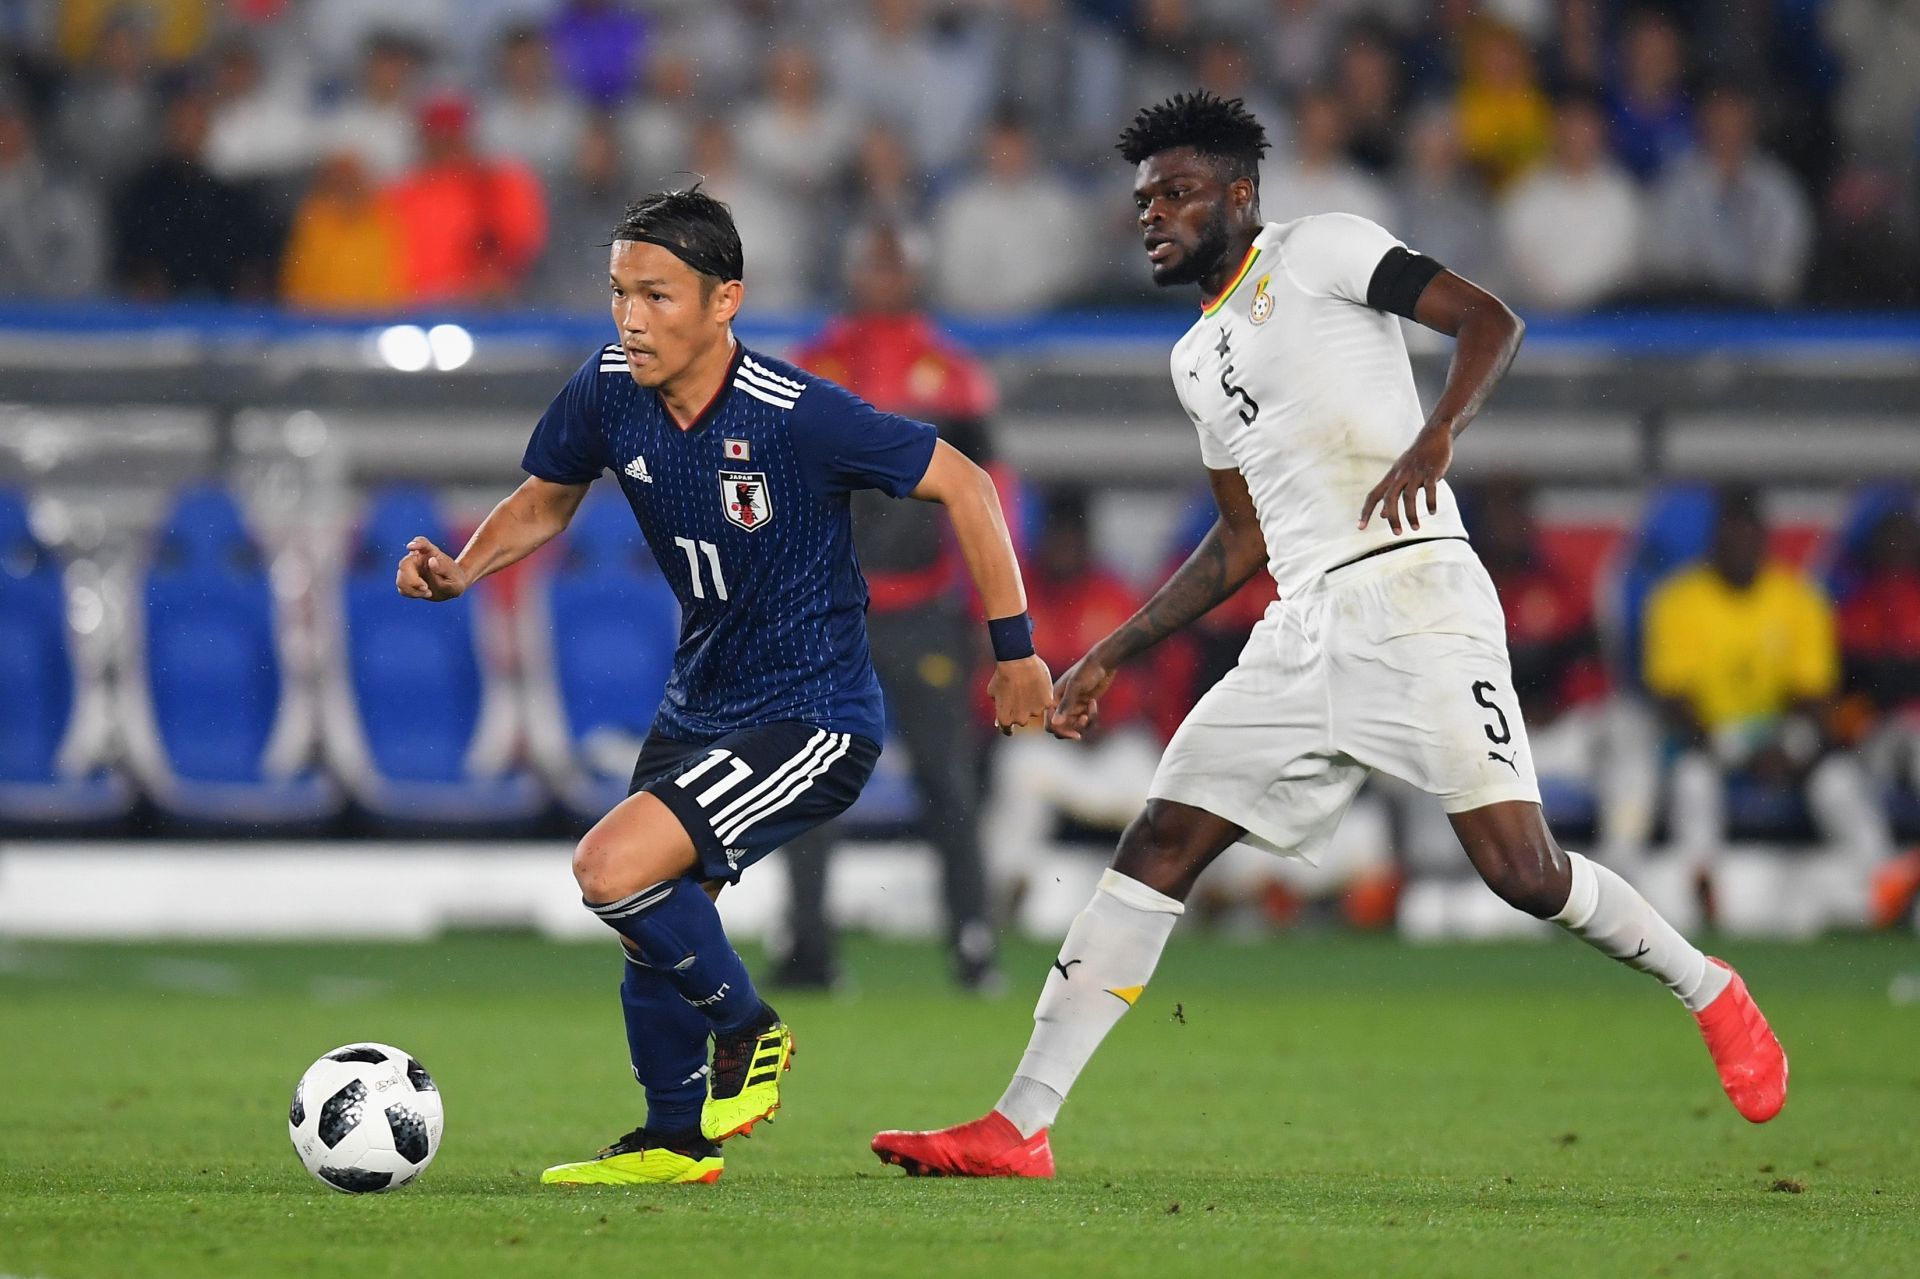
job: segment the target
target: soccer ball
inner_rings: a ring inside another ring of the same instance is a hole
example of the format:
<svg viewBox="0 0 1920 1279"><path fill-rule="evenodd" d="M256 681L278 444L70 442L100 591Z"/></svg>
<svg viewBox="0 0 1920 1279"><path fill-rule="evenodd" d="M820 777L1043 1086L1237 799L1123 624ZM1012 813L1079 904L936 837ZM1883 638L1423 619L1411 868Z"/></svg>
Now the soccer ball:
<svg viewBox="0 0 1920 1279"><path fill-rule="evenodd" d="M406 1184L424 1171L437 1154L443 1127L442 1101L434 1081L418 1061L405 1051L376 1042L346 1045L323 1056L306 1071L295 1088L289 1110L289 1135L306 1170L333 1188L346 1193L381 1192Z"/></svg>

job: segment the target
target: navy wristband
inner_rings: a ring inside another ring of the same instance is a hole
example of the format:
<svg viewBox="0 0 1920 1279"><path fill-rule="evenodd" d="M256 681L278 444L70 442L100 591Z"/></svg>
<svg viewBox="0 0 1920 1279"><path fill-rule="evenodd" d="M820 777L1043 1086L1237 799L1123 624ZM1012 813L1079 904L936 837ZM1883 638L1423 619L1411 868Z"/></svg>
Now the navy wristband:
<svg viewBox="0 0 1920 1279"><path fill-rule="evenodd" d="M1029 614L1024 612L1015 616L989 620L987 624L996 662L1020 660L1034 655L1035 651L1032 638L1033 624Z"/></svg>

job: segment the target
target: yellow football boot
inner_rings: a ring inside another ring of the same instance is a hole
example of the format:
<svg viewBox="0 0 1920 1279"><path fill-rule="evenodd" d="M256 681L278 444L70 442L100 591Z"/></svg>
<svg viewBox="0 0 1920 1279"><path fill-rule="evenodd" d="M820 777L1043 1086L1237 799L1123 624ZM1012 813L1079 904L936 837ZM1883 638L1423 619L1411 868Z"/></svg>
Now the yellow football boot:
<svg viewBox="0 0 1920 1279"><path fill-rule="evenodd" d="M703 1108L701 1134L716 1143L738 1135L748 1135L755 1124L771 1119L780 1106L781 1075L790 1068L795 1042L791 1031L769 1005L765 1018L758 1025L732 1035L716 1035L709 1079L708 1097Z"/></svg>
<svg viewBox="0 0 1920 1279"><path fill-rule="evenodd" d="M575 1185L713 1184L720 1178L725 1162L718 1146L691 1132L666 1139L656 1138L641 1127L626 1134L590 1160L559 1165L546 1169L541 1176L542 1184Z"/></svg>

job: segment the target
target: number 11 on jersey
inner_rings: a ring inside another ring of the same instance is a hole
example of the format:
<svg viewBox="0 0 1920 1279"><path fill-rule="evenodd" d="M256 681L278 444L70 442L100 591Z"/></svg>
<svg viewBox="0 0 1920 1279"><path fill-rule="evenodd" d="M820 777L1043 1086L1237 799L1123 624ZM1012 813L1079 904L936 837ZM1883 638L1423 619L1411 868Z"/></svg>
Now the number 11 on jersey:
<svg viewBox="0 0 1920 1279"><path fill-rule="evenodd" d="M718 548L714 543L676 536L673 542L683 550L687 558L693 593L696 599L706 599L706 592L703 585L700 558L703 552L709 567L715 595L719 600L729 600L728 590L721 567Z"/></svg>

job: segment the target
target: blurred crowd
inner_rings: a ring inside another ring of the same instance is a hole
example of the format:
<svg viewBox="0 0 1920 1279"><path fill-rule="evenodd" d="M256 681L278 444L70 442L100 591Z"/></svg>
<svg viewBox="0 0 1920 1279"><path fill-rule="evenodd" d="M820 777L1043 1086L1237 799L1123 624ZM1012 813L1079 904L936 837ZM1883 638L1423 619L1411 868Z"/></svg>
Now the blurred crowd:
<svg viewBox="0 0 1920 1279"><path fill-rule="evenodd" d="M1745 882L1727 859L1745 849L1798 849L1788 860L1821 868L1795 891L1776 884L1718 917L1721 924L1785 931L1900 924L1912 914L1920 880L1920 684L1920 525L1913 490L1896 486L1862 490L1836 528L1784 530L1770 515L1767 495L1751 486L1678 486L1655 495L1635 527L1600 542L1558 538L1538 520L1529 486L1495 481L1462 491L1474 543L1503 600L1514 680L1548 816L1561 840L1638 876L1652 866L1690 918L1715 918L1714 891ZM1159 651L1103 704L1105 721L1085 744L1021 737L1002 751L994 788L995 854L1031 864L1059 822L1116 832L1143 804L1159 752L1186 709L1228 668L1273 594L1265 578ZM1461 871L1458 846L1431 801L1392 784L1374 798L1388 811L1349 819L1325 864L1311 870L1259 856L1226 876L1234 899L1287 920L1305 895L1341 889L1360 923L1408 877ZM1144 598L1100 564L1088 540L1084 491L1049 492L1027 564L1042 655L1063 670ZM1168 568L1191 546L1204 520L1176 536Z"/></svg>
<svg viewBox="0 0 1920 1279"><path fill-rule="evenodd" d="M834 299L848 242L877 219L925 233L937 305L958 314L1137 303L1148 296L1112 138L1137 106L1195 85L1248 100L1275 142L1262 171L1263 211L1272 220L1337 209L1373 217L1422 250L1535 310L1581 311L1612 303L1875 306L1920 302L1915 203L1920 87L1920 6L1900 0L1433 0L408 0L23 0L0 6L0 298L277 299L300 308L371 310L415 303L592 310L605 291L595 250L635 193L700 177L733 207L745 241L753 306L779 311Z"/></svg>

